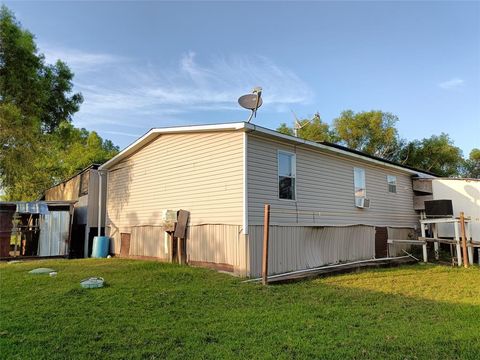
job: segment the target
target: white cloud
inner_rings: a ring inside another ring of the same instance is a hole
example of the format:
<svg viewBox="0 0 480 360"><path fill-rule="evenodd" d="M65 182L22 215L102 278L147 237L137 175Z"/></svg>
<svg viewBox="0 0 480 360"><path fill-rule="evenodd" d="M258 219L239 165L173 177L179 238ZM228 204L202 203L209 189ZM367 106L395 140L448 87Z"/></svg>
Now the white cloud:
<svg viewBox="0 0 480 360"><path fill-rule="evenodd" d="M104 53L87 52L75 49L48 45L44 44L39 46L40 51L45 55L45 59L47 63L54 63L59 59L67 63L70 68L76 73L90 71L99 71L106 65L107 65L121 62L127 60L122 57Z"/></svg>
<svg viewBox="0 0 480 360"><path fill-rule="evenodd" d="M311 101L313 94L309 86L292 71L275 63L264 56L253 55L209 56L200 60L192 50L184 54L171 66L146 61L141 63L137 60L104 53L91 53L68 48L45 46L39 49L45 53L48 62L52 62L59 58L65 61L75 73L75 91L81 91L84 97L84 102L75 117L75 124L91 128L103 125L130 128L146 128L189 121L195 118L203 121L210 111L227 111L244 112L237 103L238 97L250 91L255 86L263 86L264 111L277 112L293 104L303 104ZM118 128L114 131L131 133L127 130ZM239 117L233 114L228 121Z"/></svg>
<svg viewBox="0 0 480 360"><path fill-rule="evenodd" d="M108 85L83 85L79 86L85 97L85 105L89 112L97 110L136 110L156 108L162 113L181 113L200 110L238 109L237 98L244 93L250 91L253 86L260 85L264 88L264 101L265 107L281 104L288 104L307 103L312 97L312 93L309 87L295 74L291 71L280 67L265 57L255 56L217 57L212 59L204 65L199 64L194 53L190 52L179 59L177 68L170 69L148 68L143 69L138 66L128 66L110 69L114 73L110 75L118 80L123 78L123 82L114 86Z"/></svg>
<svg viewBox="0 0 480 360"><path fill-rule="evenodd" d="M463 79L457 78L452 78L452 79L442 82L438 84L439 87L446 90L458 88L464 86L465 82Z"/></svg>

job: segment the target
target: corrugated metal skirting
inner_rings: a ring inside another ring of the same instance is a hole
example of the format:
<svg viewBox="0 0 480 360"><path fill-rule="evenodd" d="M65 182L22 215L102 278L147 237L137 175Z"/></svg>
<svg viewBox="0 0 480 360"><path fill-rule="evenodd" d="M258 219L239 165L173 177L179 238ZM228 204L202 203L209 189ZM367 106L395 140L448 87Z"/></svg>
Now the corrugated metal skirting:
<svg viewBox="0 0 480 360"><path fill-rule="evenodd" d="M161 226L139 226L137 227L133 227L131 231L131 235L129 255L138 256L154 257L166 260L168 257L168 243L165 242L165 233Z"/></svg>
<svg viewBox="0 0 480 360"><path fill-rule="evenodd" d="M70 224L70 215L69 211L50 211L49 213L41 217L40 222L40 231L38 249L38 256L64 256L68 254L68 240Z"/></svg>
<svg viewBox="0 0 480 360"><path fill-rule="evenodd" d="M239 256L241 226L237 225L215 224L202 225L189 226L187 230L187 255L189 261L194 261L207 262L221 264L229 264L238 267L239 259L244 256Z"/></svg>
<svg viewBox="0 0 480 360"><path fill-rule="evenodd" d="M270 231L269 254L269 274L276 274L291 271L311 268L329 264L357 260L370 259L375 257L375 228L371 226L358 225L358 226L335 227L291 226L271 226ZM259 276L261 272L263 232L263 226L249 226L250 240L250 276Z"/></svg>

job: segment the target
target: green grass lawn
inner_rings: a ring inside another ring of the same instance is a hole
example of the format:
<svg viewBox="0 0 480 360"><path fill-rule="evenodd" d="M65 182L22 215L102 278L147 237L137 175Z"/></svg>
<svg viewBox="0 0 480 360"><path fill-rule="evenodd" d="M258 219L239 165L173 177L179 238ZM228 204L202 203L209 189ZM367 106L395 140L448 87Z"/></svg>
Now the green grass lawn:
<svg viewBox="0 0 480 360"><path fill-rule="evenodd" d="M178 359L231 358L267 359L480 359L480 271L477 267L468 269L417 265L323 278L291 284L265 287L209 270L153 262L113 259L97 259L23 262L18 264L0 263L0 357L22 359L123 358L153 359L174 358ZM103 276L109 285L102 289L80 289L79 281L88 276ZM26 272L37 267L51 267L59 271L56 279L43 275L31 275Z"/></svg>

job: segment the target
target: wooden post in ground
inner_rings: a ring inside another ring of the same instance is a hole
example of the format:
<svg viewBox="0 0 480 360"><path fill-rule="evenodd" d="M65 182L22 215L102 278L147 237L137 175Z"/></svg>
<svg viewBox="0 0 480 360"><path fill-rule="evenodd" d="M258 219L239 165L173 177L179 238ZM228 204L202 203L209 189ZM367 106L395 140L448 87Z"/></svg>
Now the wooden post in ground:
<svg viewBox="0 0 480 360"><path fill-rule="evenodd" d="M467 252L466 236L465 223L464 212L460 212L460 222L462 242L463 264L464 263L464 268L468 268L468 264L469 262Z"/></svg>
<svg viewBox="0 0 480 360"><path fill-rule="evenodd" d="M262 285L268 285L268 255L269 235L270 213L270 205L265 203L264 210L264 224L263 243L262 266Z"/></svg>

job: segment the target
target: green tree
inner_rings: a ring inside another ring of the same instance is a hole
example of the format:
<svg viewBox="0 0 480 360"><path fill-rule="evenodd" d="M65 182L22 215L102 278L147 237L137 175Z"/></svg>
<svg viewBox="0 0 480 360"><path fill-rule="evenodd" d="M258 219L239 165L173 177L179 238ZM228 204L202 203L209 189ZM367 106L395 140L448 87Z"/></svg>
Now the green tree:
<svg viewBox="0 0 480 360"><path fill-rule="evenodd" d="M401 149L399 157L402 163L407 165L434 173L438 175L447 177L452 176L456 176L460 173L464 162L461 149L455 146L448 134L442 133L440 136L433 135L429 138L425 138L421 140L410 141Z"/></svg>
<svg viewBox="0 0 480 360"><path fill-rule="evenodd" d="M78 111L83 99L81 94L73 93L73 74L64 62L58 61L52 65L45 63L44 56L39 53L32 34L23 28L6 6L1 6L0 11L0 140L1 144L0 161L0 185L5 193L5 198L9 200L29 200L37 198L43 191L54 183L70 175L93 162L103 162L119 151L110 141L104 141L94 132L89 132L84 129L76 129L71 123L73 114Z"/></svg>
<svg viewBox="0 0 480 360"><path fill-rule="evenodd" d="M333 124L335 133L338 138L339 142L349 148L361 151L371 155L378 156L387 159L392 159L396 157L399 150L400 141L396 127L398 121L398 117L390 113L376 110L355 113L351 110L347 110L342 112L340 116L334 120Z"/></svg>
<svg viewBox="0 0 480 360"><path fill-rule="evenodd" d="M325 142L323 141L331 142L335 141L335 135L331 130L328 124L322 121L319 113L316 113L312 119L308 119L296 120L296 123L298 123L298 137L308 140L318 142ZM284 134L293 136L295 133L294 128L290 128L286 123L282 123L277 129L277 131Z"/></svg>
<svg viewBox="0 0 480 360"><path fill-rule="evenodd" d="M464 170L463 175L464 177L475 178L480 179L480 149L476 148L473 148L469 154L469 158L465 160Z"/></svg>

